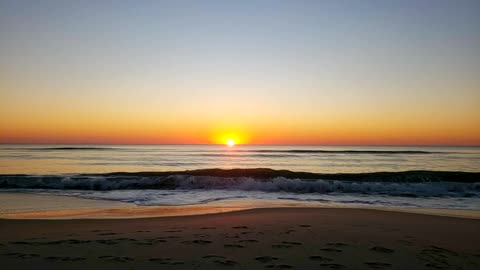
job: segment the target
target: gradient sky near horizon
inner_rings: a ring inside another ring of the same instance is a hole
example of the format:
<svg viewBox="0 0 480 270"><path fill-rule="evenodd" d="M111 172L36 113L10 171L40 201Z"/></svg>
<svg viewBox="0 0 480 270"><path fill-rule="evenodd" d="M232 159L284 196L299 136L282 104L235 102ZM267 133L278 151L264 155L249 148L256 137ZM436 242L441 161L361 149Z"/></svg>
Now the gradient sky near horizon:
<svg viewBox="0 0 480 270"><path fill-rule="evenodd" d="M413 144L480 145L480 1L417 0L413 1L183 1L12 1L0 0L0 143L222 143L229 137L240 143L273 144Z"/></svg>

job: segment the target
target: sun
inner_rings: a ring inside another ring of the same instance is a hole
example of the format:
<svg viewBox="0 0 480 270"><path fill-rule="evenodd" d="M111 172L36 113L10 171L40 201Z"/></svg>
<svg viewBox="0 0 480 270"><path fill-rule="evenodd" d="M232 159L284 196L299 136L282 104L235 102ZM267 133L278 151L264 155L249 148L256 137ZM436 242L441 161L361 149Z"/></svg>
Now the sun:
<svg viewBox="0 0 480 270"><path fill-rule="evenodd" d="M229 147L231 147L235 145L235 141L232 139L228 139L226 143Z"/></svg>

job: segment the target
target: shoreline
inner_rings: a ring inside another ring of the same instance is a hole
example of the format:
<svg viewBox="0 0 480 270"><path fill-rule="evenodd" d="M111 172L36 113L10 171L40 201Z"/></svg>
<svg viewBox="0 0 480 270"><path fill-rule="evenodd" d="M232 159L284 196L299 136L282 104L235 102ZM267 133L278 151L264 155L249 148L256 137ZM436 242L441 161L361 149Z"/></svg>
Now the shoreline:
<svg viewBox="0 0 480 270"><path fill-rule="evenodd" d="M127 203L107 200L87 199L62 195L45 195L16 192L0 192L0 219L13 219L26 220L43 219L54 220L77 219L132 219L166 217L204 215L255 209L297 208L342 209L358 209L405 213L472 219L480 219L480 211L472 210L392 207L372 207L336 204L292 202L288 201L273 202L269 201L224 201L205 204L173 206L139 206L133 203Z"/></svg>

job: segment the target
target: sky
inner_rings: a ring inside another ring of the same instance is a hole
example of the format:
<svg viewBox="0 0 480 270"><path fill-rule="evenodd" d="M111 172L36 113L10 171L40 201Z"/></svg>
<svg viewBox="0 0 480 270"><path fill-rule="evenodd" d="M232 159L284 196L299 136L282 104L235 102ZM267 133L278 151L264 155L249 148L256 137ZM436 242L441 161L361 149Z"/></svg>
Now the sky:
<svg viewBox="0 0 480 270"><path fill-rule="evenodd" d="M362 1L268 1L23 1L0 0L0 143L67 143L190 144L224 143L231 138L237 143L264 144L375 145L480 145L480 1L407 0L397 1L366 0Z"/></svg>

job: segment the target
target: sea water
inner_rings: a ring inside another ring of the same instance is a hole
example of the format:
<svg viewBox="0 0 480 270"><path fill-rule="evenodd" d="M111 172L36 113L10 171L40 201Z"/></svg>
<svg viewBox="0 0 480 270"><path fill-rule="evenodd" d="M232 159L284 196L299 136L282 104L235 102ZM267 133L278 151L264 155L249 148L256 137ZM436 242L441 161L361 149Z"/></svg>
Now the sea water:
<svg viewBox="0 0 480 270"><path fill-rule="evenodd" d="M73 196L83 198L129 202L141 205L189 205L235 201L284 202L321 203L325 205L434 208L480 210L480 147L332 146L303 146L237 145L230 147L222 145L0 145L0 192L21 192ZM229 169L242 168L247 170L225 174L207 170L212 168ZM284 171L307 172L312 174L294 174ZM375 172L394 172L378 176ZM441 172L454 172L445 177ZM265 171L254 168L270 168ZM454 174L468 171L470 174Z"/></svg>

